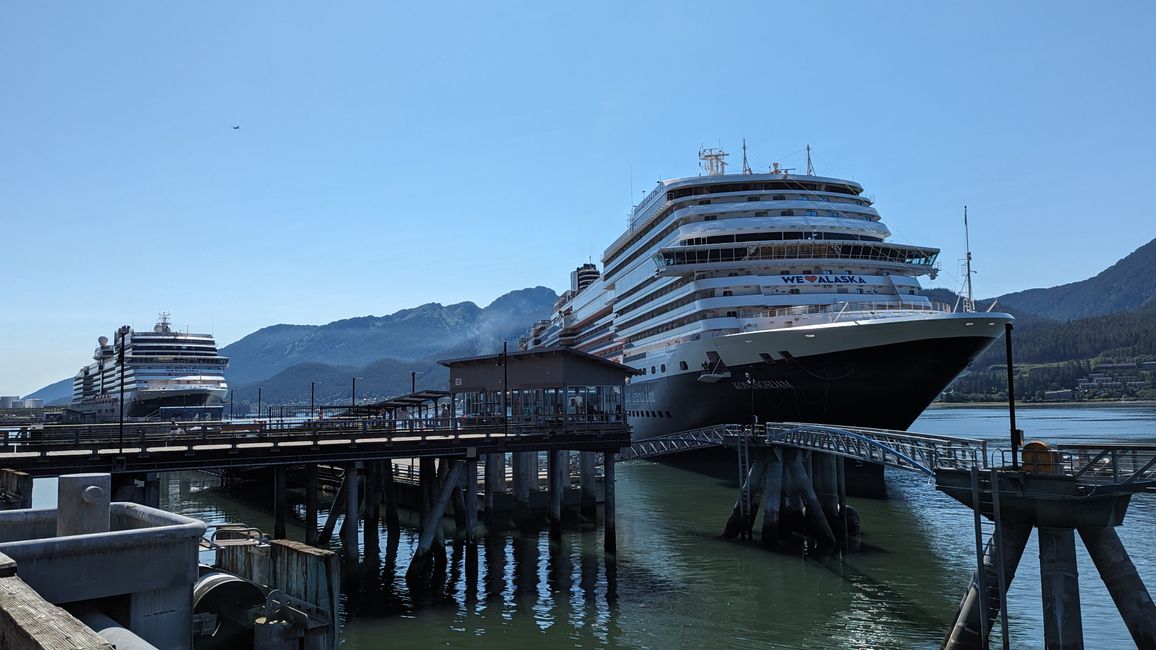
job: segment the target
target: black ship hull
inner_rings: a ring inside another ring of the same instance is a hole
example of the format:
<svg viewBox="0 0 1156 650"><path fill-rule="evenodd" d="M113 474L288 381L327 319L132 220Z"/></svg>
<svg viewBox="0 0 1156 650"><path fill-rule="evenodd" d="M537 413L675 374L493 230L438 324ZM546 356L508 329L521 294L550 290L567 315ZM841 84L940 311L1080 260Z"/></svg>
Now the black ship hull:
<svg viewBox="0 0 1156 650"><path fill-rule="evenodd" d="M635 441L719 424L743 424L751 422L806 422L905 430L959 373L995 340L990 336L923 339L801 357L789 357L727 367L729 376L721 377L691 371L626 386L626 408Z"/></svg>

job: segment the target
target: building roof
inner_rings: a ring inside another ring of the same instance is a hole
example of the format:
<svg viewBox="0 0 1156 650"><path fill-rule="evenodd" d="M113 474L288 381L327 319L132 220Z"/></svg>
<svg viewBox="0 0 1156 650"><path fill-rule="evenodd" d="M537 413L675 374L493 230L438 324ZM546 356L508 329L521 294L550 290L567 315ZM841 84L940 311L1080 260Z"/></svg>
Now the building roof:
<svg viewBox="0 0 1156 650"><path fill-rule="evenodd" d="M531 358L550 356L565 355L610 367L628 375L640 375L643 371L586 352L570 348L556 346L548 348L543 348L505 353L506 359ZM443 360L438 360L439 364L451 368L455 366L487 364L498 365L504 353L494 354Z"/></svg>

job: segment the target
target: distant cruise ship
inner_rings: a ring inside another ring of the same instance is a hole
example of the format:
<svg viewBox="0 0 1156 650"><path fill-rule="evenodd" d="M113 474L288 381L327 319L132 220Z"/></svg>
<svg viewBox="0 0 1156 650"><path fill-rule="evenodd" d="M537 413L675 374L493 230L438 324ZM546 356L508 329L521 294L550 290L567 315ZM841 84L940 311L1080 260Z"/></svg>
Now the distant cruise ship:
<svg viewBox="0 0 1156 650"><path fill-rule="evenodd" d="M552 319L537 323L522 343L524 348L569 346L621 362L644 372L628 381L623 405L637 439L724 423L759 421L798 421L905 429L975 357L1002 335L1010 314L957 311L920 295L919 275L936 276L938 248L887 242L891 234L859 183L812 174L798 175L776 164L766 173L755 173L746 165L745 145L743 173L726 174L726 152L709 148L699 153L705 175L662 181L632 212L628 228L602 255L602 271L588 263L571 274L571 288L559 298Z"/></svg>
<svg viewBox="0 0 1156 650"><path fill-rule="evenodd" d="M173 331L168 314L163 312L152 331L134 331L126 326L116 333L112 343L105 337L99 337L92 363L82 368L74 378L73 397L69 409L76 420L113 421L118 419L123 376L125 416L133 418L219 418L222 410L221 403L228 389L223 373L229 359L220 355L212 335Z"/></svg>

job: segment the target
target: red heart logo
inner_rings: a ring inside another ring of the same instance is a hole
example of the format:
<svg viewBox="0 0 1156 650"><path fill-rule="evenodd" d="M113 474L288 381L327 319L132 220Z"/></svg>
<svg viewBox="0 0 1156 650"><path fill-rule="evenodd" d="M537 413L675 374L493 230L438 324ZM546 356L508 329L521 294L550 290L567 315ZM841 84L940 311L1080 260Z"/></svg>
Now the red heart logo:
<svg viewBox="0 0 1156 650"><path fill-rule="evenodd" d="M807 275L809 276L805 276L806 281L810 283L816 282L817 276L813 275Z"/></svg>

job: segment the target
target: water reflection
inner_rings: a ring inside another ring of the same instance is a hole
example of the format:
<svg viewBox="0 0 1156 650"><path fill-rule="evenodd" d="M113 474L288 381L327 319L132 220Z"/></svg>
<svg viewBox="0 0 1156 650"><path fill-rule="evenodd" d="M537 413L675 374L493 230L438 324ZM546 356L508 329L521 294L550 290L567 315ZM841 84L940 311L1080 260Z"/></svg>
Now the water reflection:
<svg viewBox="0 0 1156 650"><path fill-rule="evenodd" d="M380 549L368 548L361 561L345 569L344 649L396 646L706 648L733 645L781 648L938 648L975 564L970 513L915 474L897 472L888 474L889 501L852 500L864 523L860 549L843 557L769 552L758 543L727 543L718 539L736 496L734 484L674 467L639 462L620 464L618 476L618 556L604 555L601 526L584 530L576 523L564 533L561 546L551 547L546 530L514 530L483 538L475 548L461 543L450 545L442 572L423 589L415 590L404 577L418 539L412 523L395 535L382 534ZM1017 418L1030 437L1058 442L1156 439L1156 408L1139 409L1022 409ZM216 488L215 477L183 473L167 485L165 507L215 523L242 521L271 531L272 519L263 509ZM1090 647L1129 647L1133 644L1081 544L1077 544L1086 637ZM1011 644L1019 649L1043 647L1036 543L1031 541L1009 595ZM929 411L912 430L1002 440L1007 436L1006 411L970 408ZM1156 588L1156 547L1146 538L1156 517L1156 498L1135 497L1124 526L1118 531L1149 588ZM305 530L291 522L288 535L303 540Z"/></svg>

